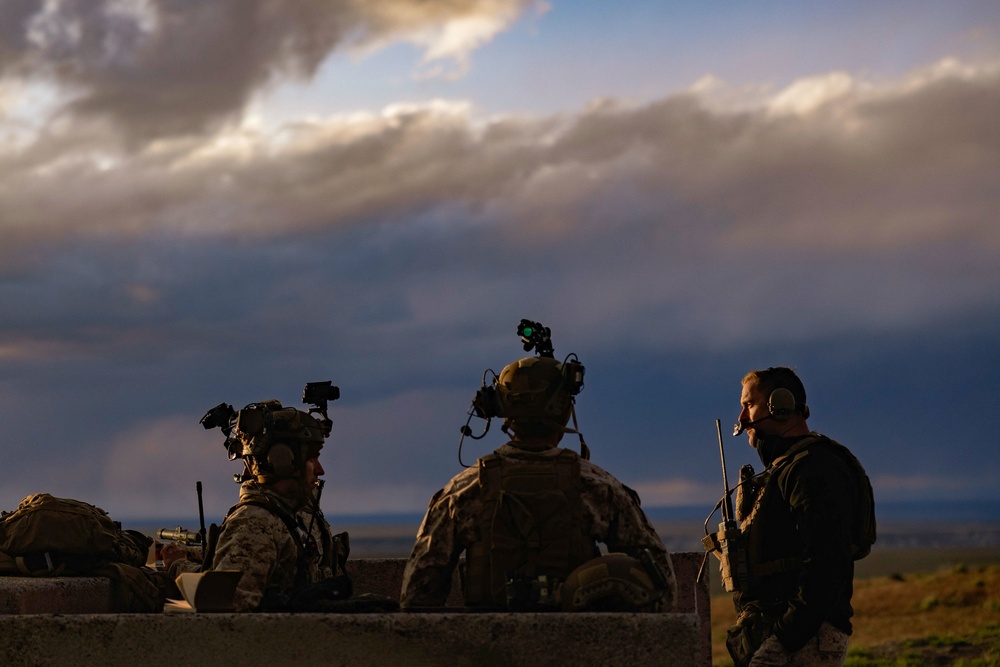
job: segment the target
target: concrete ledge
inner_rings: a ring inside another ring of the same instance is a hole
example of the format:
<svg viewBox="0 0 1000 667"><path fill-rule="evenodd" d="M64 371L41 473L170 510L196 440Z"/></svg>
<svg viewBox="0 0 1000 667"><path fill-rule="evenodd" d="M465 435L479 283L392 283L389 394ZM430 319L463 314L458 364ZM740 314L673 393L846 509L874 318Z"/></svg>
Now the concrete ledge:
<svg viewBox="0 0 1000 667"><path fill-rule="evenodd" d="M138 665L168 659L191 667L227 664L307 667L311 666L374 665L389 667L409 665L433 666L592 665L634 667L649 665L708 665L698 651L700 627L694 614L545 614L395 613L347 615L313 614L168 614L140 615L8 616L0 619L0 663L12 667L46 665Z"/></svg>
<svg viewBox="0 0 1000 667"><path fill-rule="evenodd" d="M159 657L180 659L187 667L237 662L242 665L419 665L621 665L639 667L646 665L711 665L711 620L708 578L695 582L703 553L674 553L672 557L679 586L675 613L654 614L474 613L460 611L461 591L456 574L447 608L438 613L352 614L113 614L109 581L101 578L42 578L0 577L0 665L71 665L144 664ZM405 559L372 559L352 561L347 565L357 592L398 598Z"/></svg>

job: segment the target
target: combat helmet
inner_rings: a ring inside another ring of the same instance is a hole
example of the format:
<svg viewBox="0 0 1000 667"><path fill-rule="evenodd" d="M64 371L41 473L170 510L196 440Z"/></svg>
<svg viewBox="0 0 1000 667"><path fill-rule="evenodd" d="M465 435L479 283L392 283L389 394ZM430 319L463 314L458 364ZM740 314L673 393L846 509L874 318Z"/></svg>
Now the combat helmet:
<svg viewBox="0 0 1000 667"><path fill-rule="evenodd" d="M567 424L571 417L575 418L574 409L575 397L583 388L584 367L574 353L560 363L554 357L550 330L538 323L522 319L517 329L525 351L536 350L537 356L522 358L504 367L491 385L487 385L484 374L483 385L473 398L470 414L487 420L487 429L491 418L503 418L503 432L513 434L515 440L568 432L579 433L574 429L568 429ZM477 439L483 435L473 437L467 423L462 433ZM586 446L581 437L582 450Z"/></svg>
<svg viewBox="0 0 1000 667"><path fill-rule="evenodd" d="M231 460L243 460L246 473L234 475L236 481L255 480L260 483L270 484L280 480L302 476L307 461L316 458L331 430L332 423L327 414L327 402L339 398L339 389L328 382L306 384L302 402L315 404L308 412L292 407L283 406L279 400L270 399L249 404L239 411L224 403L208 411L200 422L207 429L219 427L227 437L224 444Z"/></svg>
<svg viewBox="0 0 1000 667"><path fill-rule="evenodd" d="M560 605L563 611L590 611L645 612L661 611L665 592L659 588L642 562L638 559L623 553L612 553L585 562L568 575L559 592Z"/></svg>

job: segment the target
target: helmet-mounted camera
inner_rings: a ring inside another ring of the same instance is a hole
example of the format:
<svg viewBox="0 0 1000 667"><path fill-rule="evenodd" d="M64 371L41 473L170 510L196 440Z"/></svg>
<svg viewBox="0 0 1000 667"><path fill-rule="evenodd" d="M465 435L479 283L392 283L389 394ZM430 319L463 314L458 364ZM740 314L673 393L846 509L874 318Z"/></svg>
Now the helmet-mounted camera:
<svg viewBox="0 0 1000 667"><path fill-rule="evenodd" d="M338 386L334 386L331 381L323 381L321 382L310 382L305 385L302 397L302 402L306 404L311 404L315 407L308 409L310 414L317 413L321 415L321 422L324 426L325 430L325 436L329 435L330 430L332 423L327 414L328 402L340 399L340 390Z"/></svg>
<svg viewBox="0 0 1000 667"><path fill-rule="evenodd" d="M539 356L544 357L553 358L554 352L551 340L551 333L550 329L541 325L540 323L531 321L526 319L522 319L517 328L517 333L520 337L523 344L524 351L529 352L534 348Z"/></svg>
<svg viewBox="0 0 1000 667"><path fill-rule="evenodd" d="M499 375L490 369L484 372L482 385L473 398L467 422L461 429L462 435L480 439L488 432L491 419L498 417L505 420L504 431L516 421L523 426L529 422L544 424L544 428L557 431L564 428L573 411L574 398L584 387L584 367L575 354L570 353L562 363L555 361L550 329L537 322L522 318L516 330L525 351L535 350L537 356L523 358L506 366ZM474 435L468 425L473 415L486 420L486 425L481 435ZM493 382L487 383L487 374L493 374Z"/></svg>
<svg viewBox="0 0 1000 667"><path fill-rule="evenodd" d="M220 404L208 410L199 423L207 430L214 428L221 428L224 434L228 436L233 425L232 420L236 413L231 404L221 403Z"/></svg>
<svg viewBox="0 0 1000 667"><path fill-rule="evenodd" d="M285 407L277 400L267 400L249 404L239 411L224 403L208 411L200 422L205 429L220 428L226 437L225 445L230 460L243 459L251 475L235 475L236 482L255 477L263 483L288 476L303 466L308 458L316 455L331 431L332 423L327 414L328 401L339 399L339 388L328 382L307 383L303 396L303 402L315 406L305 412L292 407Z"/></svg>
<svg viewBox="0 0 1000 667"><path fill-rule="evenodd" d="M537 416L541 418L562 416L571 401L583 388L584 368L574 353L570 354L563 363L555 362L550 328L523 318L516 329L526 351L535 350L538 356L524 358L506 366L498 376L490 370L494 377L492 384L487 386L485 372L483 385L473 398L472 408L476 416L487 419L497 417L508 418Z"/></svg>

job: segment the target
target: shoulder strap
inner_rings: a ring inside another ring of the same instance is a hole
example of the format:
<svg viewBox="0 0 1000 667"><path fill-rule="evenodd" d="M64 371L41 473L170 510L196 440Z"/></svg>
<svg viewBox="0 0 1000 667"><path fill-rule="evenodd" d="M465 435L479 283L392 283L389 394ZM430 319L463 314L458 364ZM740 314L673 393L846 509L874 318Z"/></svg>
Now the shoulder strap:
<svg viewBox="0 0 1000 667"><path fill-rule="evenodd" d="M297 557L296 588L305 585L307 574L307 563L306 548L298 531L298 520L281 509L272 502L264 498L249 498L239 502L230 509L227 516L237 509L244 506L254 506L263 508L282 520L296 545Z"/></svg>
<svg viewBox="0 0 1000 667"><path fill-rule="evenodd" d="M822 436L815 434L811 434L796 442L783 454L774 459L770 468L775 469L789 463L799 459L808 453L807 448L820 440Z"/></svg>

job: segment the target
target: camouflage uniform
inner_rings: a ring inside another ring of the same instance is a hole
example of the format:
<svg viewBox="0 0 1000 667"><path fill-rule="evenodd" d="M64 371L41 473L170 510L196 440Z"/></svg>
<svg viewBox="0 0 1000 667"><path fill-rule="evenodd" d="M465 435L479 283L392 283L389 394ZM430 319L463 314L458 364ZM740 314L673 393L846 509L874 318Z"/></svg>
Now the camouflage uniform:
<svg viewBox="0 0 1000 667"><path fill-rule="evenodd" d="M442 606L449 594L453 572L463 551L480 539L477 521L482 510L482 494L478 468L470 468L455 476L446 487L436 493L431 500L403 575L401 607ZM648 548L665 573L669 583L664 608L669 611L673 606L676 586L672 564L663 544L641 509L637 494L604 470L586 460L580 459L580 471L582 486L581 497L584 527L595 542L604 542L610 551L621 551L634 555L639 549ZM544 460L568 451L554 447L540 452L530 452L508 443L494 452L501 457Z"/></svg>
<svg viewBox="0 0 1000 667"><path fill-rule="evenodd" d="M301 584L314 583L334 575L332 547L329 527L321 513L316 516L311 536L306 537L312 516L308 510L298 508L289 499L264 489L255 483L247 482L241 486L240 503L250 500L267 502L279 510L295 517L300 538L307 547L306 571L300 574L298 548L285 522L271 510L257 505L238 505L225 519L218 540L212 566L215 570L238 570L243 572L234 600L235 611L253 611L259 609L267 593L284 593Z"/></svg>
<svg viewBox="0 0 1000 667"><path fill-rule="evenodd" d="M754 655L748 667L783 667L787 666L804 667L839 667L845 664L850 636L825 621L814 636L810 638L804 646L793 653L789 652L773 634L768 637Z"/></svg>

